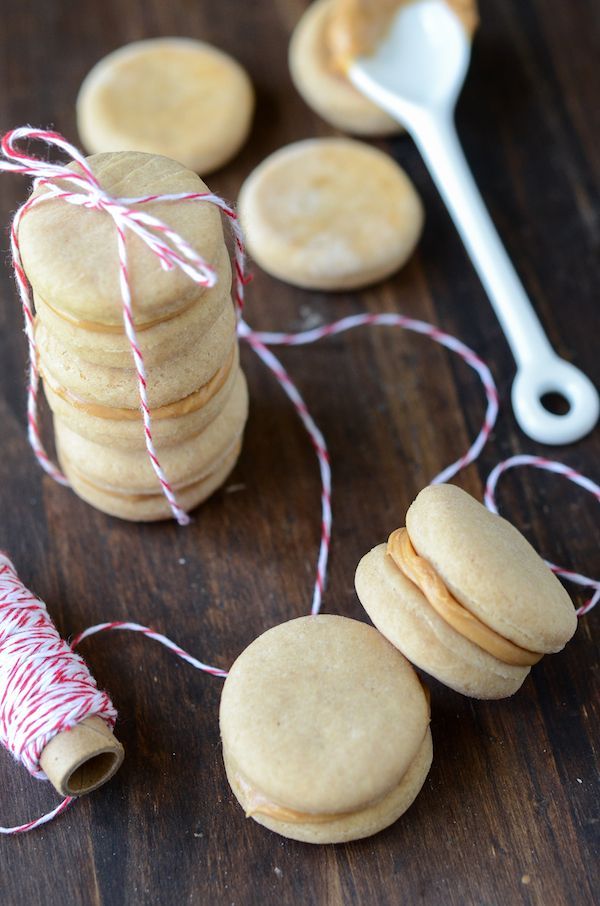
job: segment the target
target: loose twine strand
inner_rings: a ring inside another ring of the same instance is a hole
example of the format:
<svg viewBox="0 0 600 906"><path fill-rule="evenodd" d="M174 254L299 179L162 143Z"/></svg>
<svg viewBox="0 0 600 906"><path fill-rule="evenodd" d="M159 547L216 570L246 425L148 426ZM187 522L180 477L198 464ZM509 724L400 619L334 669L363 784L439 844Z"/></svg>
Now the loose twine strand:
<svg viewBox="0 0 600 906"><path fill-rule="evenodd" d="M129 277L126 235L128 230L138 236L157 257L163 270L178 268L199 285L213 287L218 279L214 269L166 223L136 207L153 202L203 202L217 205L228 220L234 239L235 277L234 299L237 313L237 331L270 370L293 405L310 438L318 461L321 484L321 533L310 613L319 614L326 581L332 523L331 500L331 470L326 442L293 381L269 346L300 346L362 326L394 326L421 334L457 354L480 378L486 397L486 411L481 429L467 451L433 478L431 483L446 482L480 456L498 417L498 394L491 372L481 358L461 341L426 322L391 313L354 315L315 329L296 333L254 332L242 318L246 278L243 237L234 209L213 193L184 193L115 199L103 190L80 152L57 133L22 127L4 135L0 146L6 160L0 162L0 170L34 176L34 190L43 187L46 192L29 198L15 214L10 233L14 271L23 311L29 354L27 413L29 441L42 468L59 483L68 485L67 479L47 455L38 426L38 395L39 377L31 291L21 260L18 233L22 217L35 206L53 199L107 213L115 224L123 321L135 367L147 454L175 519L182 525L190 523L162 467L152 437L152 417L147 394L148 378L135 327L134 306ZM90 716L101 716L112 728L117 715L106 693L100 692L85 663L74 650L85 639L104 631L138 632L160 644L197 669L223 679L228 671L202 662L154 629L130 621L103 622L86 629L68 644L60 638L43 604L20 582L10 560L0 554L0 741L36 777L45 778L38 761L45 745L56 734ZM533 466L560 474L592 493L600 501L600 486L566 466L537 456L515 456L495 466L486 483L485 505L496 513L495 490L501 474L517 466ZM50 163L19 150L15 143L23 139L38 140L64 151L80 169ZM550 568L564 579L594 590L591 599L576 612L580 615L589 611L600 598L600 582L549 563ZM56 818L74 799L67 796L56 808L41 817L15 827L0 827L0 834L16 834L32 830Z"/></svg>

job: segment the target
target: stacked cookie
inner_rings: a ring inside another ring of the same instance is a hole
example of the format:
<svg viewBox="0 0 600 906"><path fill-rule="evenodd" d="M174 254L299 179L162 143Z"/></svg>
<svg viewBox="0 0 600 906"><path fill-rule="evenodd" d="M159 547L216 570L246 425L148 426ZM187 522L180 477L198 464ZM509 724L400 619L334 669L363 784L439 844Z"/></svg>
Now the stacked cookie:
<svg viewBox="0 0 600 906"><path fill-rule="evenodd" d="M76 493L96 507L118 517L139 521L167 518L172 514L147 455L135 367L123 324L115 223L106 213L53 200L32 208L20 225L19 238L24 266L34 294L39 365L48 401L53 413L58 458ZM246 381L239 367L235 312L231 297L231 268L218 209L204 202L179 201L144 204L144 211L169 223L215 270L219 279L213 288L200 287L178 268L164 272L158 259L136 235L127 235L127 255L136 329L147 372L154 442L163 468L181 506L189 510L210 495L226 478L238 458L248 405ZM169 158L135 152L92 155L87 161L103 189L114 198L208 191L198 176Z"/></svg>

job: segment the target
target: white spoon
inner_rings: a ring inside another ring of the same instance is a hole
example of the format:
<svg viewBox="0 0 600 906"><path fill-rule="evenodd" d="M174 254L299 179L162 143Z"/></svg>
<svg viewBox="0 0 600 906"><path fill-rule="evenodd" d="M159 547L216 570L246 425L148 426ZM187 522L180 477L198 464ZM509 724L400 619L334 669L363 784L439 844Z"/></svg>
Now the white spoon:
<svg viewBox="0 0 600 906"><path fill-rule="evenodd" d="M415 141L442 196L493 306L516 361L517 371L512 388L512 404L517 421L524 432L536 441L551 444L569 443L581 438L594 427L599 415L599 397L594 385L579 369L557 356L549 342L486 209L463 153L454 127L454 108L464 80L470 59L470 42L460 21L443 0L416 0L398 9L386 36L372 57L357 58L348 71L349 78L359 90L404 125ZM562 415L552 414L541 404L541 396L557 392L569 402L569 411Z"/></svg>

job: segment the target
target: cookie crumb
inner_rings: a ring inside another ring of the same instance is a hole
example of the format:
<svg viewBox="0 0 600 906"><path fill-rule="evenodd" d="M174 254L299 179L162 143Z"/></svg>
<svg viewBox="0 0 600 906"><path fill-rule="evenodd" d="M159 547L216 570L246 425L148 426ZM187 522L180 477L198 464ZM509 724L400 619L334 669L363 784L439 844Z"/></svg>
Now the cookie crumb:
<svg viewBox="0 0 600 906"><path fill-rule="evenodd" d="M531 878L529 874L524 874L521 879L521 883L524 885L529 885L531 882Z"/></svg>

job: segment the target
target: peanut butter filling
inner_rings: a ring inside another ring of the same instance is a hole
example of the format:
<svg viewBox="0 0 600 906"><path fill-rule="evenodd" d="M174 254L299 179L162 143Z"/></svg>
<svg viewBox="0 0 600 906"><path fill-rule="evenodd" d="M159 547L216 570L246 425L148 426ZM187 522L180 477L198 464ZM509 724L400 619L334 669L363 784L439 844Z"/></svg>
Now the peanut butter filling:
<svg viewBox="0 0 600 906"><path fill-rule="evenodd" d="M94 332L126 335L122 321L115 324L96 322L78 318L71 314L56 308L49 303L45 299L41 299L42 304L51 311L56 317L80 330ZM137 332L145 331L160 324L165 323L185 313L196 304L197 299L193 299L180 308L148 321L134 324Z"/></svg>
<svg viewBox="0 0 600 906"><path fill-rule="evenodd" d="M279 821L292 824L304 824L308 823L319 824L324 824L351 817L360 812L356 811L341 813L307 813L288 808L275 803L253 789L237 771L234 777L238 785L243 791L246 800L245 813L246 817L251 817L258 814Z"/></svg>
<svg viewBox="0 0 600 906"><path fill-rule="evenodd" d="M197 411L203 407L219 392L226 382L231 371L235 357L236 344L234 343L225 363L218 369L209 381L191 394L182 399L152 410L152 419L176 418L187 415ZM54 381L40 362L40 371L44 381L55 395L79 411L91 416L106 419L120 421L126 420L133 421L141 421L140 409L110 407L84 400L74 394Z"/></svg>
<svg viewBox="0 0 600 906"><path fill-rule="evenodd" d="M326 32L326 42L330 50L332 67L345 74L356 58L372 55L390 27L394 16L401 6L406 5L414 0L335 0ZM444 0L461 21L468 35L472 35L478 23L477 9L475 0Z"/></svg>
<svg viewBox="0 0 600 906"><path fill-rule="evenodd" d="M497 659L508 665L525 667L535 665L544 655L528 650L517 645L499 634L481 621L454 598L439 575L427 560L417 554L404 527L391 533L387 545L387 553L397 568L421 590L428 602L443 620L461 635Z"/></svg>

